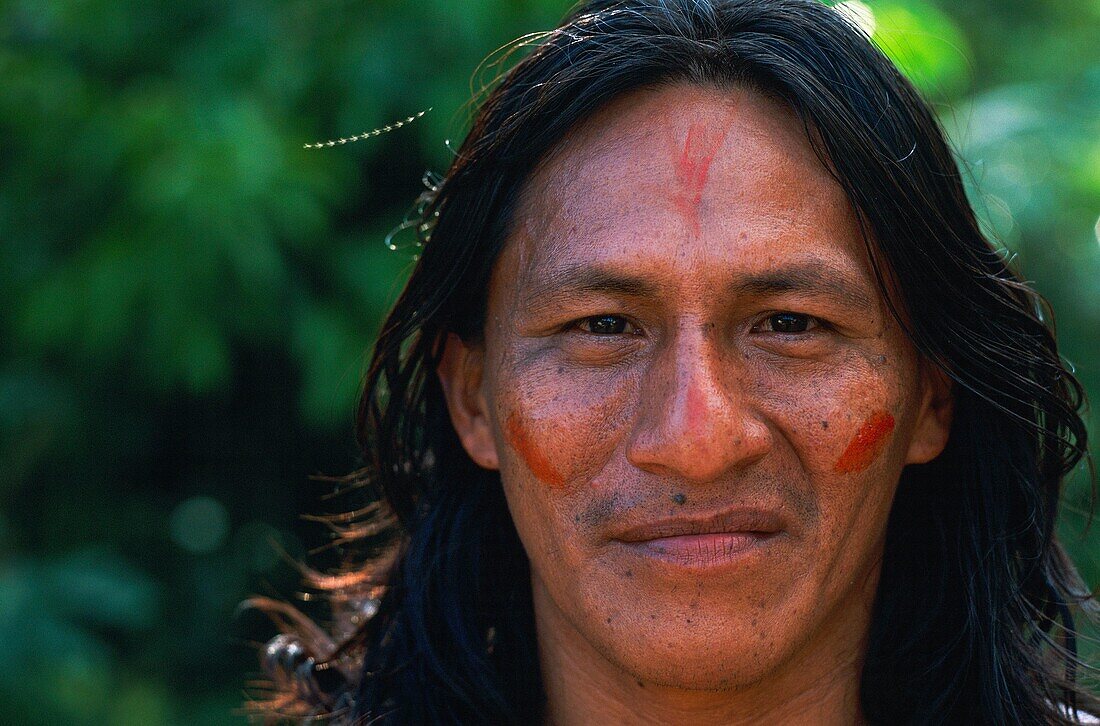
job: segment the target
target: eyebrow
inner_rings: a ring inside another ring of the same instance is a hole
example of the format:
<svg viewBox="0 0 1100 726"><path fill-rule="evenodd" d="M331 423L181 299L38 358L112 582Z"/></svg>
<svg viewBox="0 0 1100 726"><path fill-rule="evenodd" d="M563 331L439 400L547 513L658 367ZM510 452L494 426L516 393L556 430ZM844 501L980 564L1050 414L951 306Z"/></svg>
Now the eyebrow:
<svg viewBox="0 0 1100 726"><path fill-rule="evenodd" d="M658 286L638 276L618 274L602 267L582 263L554 268L535 281L527 285L523 295L523 301L526 307L536 309L548 307L561 300L593 293L636 298L653 298L658 296Z"/></svg>
<svg viewBox="0 0 1100 726"><path fill-rule="evenodd" d="M873 305L872 299L864 288L835 266L820 261L794 263L763 272L740 275L726 286L725 291L732 298L765 296L787 293L795 293L824 296L848 307L868 308ZM573 297L595 294L634 298L655 298L659 296L659 285L639 276L615 272L603 267L586 263L555 267L527 285L522 296L522 304L529 309L541 310Z"/></svg>
<svg viewBox="0 0 1100 726"><path fill-rule="evenodd" d="M764 296L792 292L825 296L843 305L860 308L870 308L874 304L865 289L846 274L833 266L820 262L810 263L801 263L762 273L747 275L731 283L726 290L733 296Z"/></svg>

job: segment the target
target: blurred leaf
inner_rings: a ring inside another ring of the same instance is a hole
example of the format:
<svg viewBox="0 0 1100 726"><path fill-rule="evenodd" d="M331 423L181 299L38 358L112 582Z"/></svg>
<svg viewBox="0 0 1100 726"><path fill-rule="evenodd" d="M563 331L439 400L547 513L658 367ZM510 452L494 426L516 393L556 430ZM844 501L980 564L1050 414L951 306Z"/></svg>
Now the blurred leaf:
<svg viewBox="0 0 1100 726"><path fill-rule="evenodd" d="M936 98L953 98L967 87L971 75L967 59L971 56L965 36L955 23L935 6L922 0L908 0L903 3L891 0L871 4L874 13L876 26L873 38L882 49L905 73L919 90Z"/></svg>
<svg viewBox="0 0 1100 726"><path fill-rule="evenodd" d="M330 425L342 419L350 426L349 410L357 394L365 362L366 348L364 331L357 328L345 314L328 306L309 306L299 310L293 326L292 343L302 365L304 377L300 397L304 416L316 425Z"/></svg>

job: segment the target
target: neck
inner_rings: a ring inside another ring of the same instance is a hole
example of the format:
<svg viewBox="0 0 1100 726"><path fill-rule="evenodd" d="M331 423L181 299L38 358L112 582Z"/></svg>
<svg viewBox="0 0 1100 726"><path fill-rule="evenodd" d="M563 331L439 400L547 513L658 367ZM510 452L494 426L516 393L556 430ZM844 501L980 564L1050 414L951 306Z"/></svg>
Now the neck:
<svg viewBox="0 0 1100 726"><path fill-rule="evenodd" d="M797 652L766 676L754 682L734 685L725 690L699 690L641 680L604 657L570 624L536 579L533 584L540 662L548 701L544 726L569 726L592 723L629 723L710 725L767 724L783 725L812 723L824 726L847 726L864 723L859 702L860 677L867 625L857 630L861 637L846 643L843 634L853 632L850 617L841 610L834 622L825 624L813 652ZM868 620L865 608L852 608L862 612L862 620Z"/></svg>

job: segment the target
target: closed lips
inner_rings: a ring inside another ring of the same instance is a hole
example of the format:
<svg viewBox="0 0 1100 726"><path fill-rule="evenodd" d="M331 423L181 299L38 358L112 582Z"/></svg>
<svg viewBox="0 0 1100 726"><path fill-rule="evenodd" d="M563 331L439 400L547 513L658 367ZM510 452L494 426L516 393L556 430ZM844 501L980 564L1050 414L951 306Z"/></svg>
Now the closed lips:
<svg viewBox="0 0 1100 726"><path fill-rule="evenodd" d="M623 542L638 542L691 535L722 534L751 534L762 536L778 533L784 529L782 519L777 512L770 510L746 509L736 509L698 517L680 516L652 521L629 526L613 535L611 539Z"/></svg>

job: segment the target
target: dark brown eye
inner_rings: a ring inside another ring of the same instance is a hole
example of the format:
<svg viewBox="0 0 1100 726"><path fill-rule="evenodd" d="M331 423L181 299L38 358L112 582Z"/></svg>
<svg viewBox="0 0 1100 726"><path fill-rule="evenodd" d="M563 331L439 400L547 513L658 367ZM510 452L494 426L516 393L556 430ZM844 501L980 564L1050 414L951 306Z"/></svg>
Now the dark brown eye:
<svg viewBox="0 0 1100 726"><path fill-rule="evenodd" d="M771 332L784 333L798 333L805 332L816 326L816 322L812 317L807 315L787 312L780 312L769 316L766 321L766 326Z"/></svg>
<svg viewBox="0 0 1100 726"><path fill-rule="evenodd" d="M594 334L601 335L612 335L621 334L629 331L633 333L633 327L624 317L613 315L601 315L587 318L580 322L580 327L585 330Z"/></svg>

